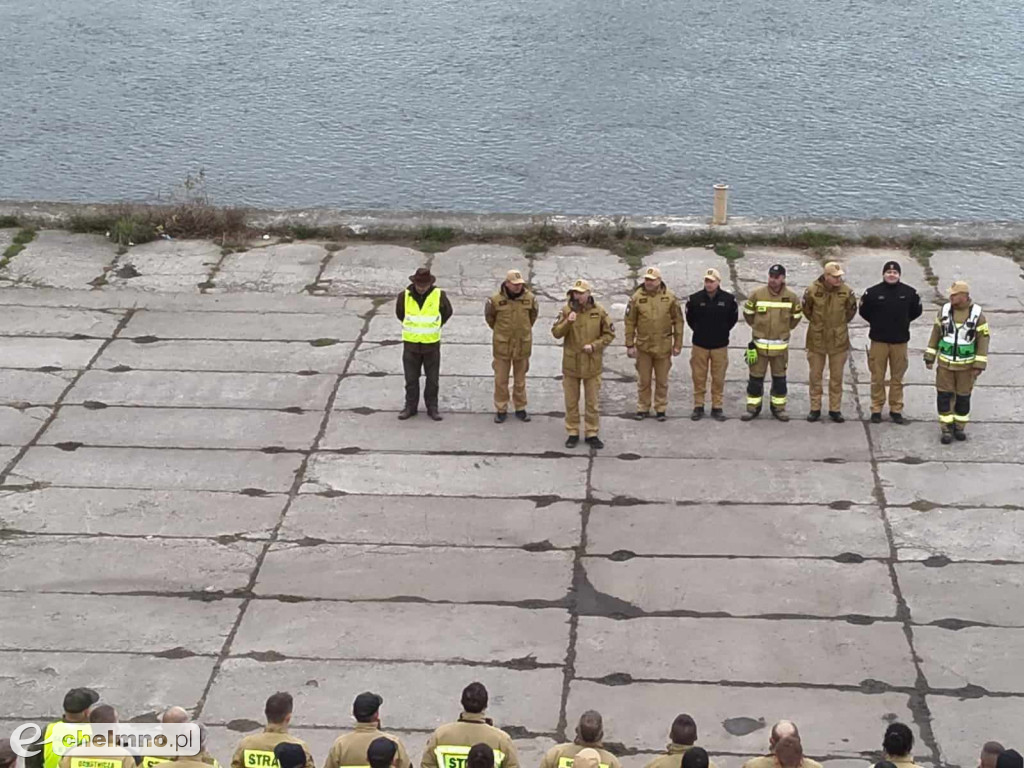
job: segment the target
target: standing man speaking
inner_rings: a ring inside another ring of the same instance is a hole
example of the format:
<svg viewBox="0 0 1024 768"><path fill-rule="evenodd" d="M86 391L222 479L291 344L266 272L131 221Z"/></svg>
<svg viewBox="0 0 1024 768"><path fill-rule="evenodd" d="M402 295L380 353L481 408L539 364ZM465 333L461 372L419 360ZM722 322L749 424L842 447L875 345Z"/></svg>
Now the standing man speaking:
<svg viewBox="0 0 1024 768"><path fill-rule="evenodd" d="M443 291L435 287L436 280L427 267L420 267L410 278L410 285L397 297L395 309L397 318L402 322L403 355L402 359L405 381L405 406L398 416L398 420L405 420L417 414L420 390L419 380L421 369L425 374L424 400L428 415L434 421L443 420L438 411L439 376L441 353L441 330L452 314L451 304Z"/></svg>
<svg viewBox="0 0 1024 768"><path fill-rule="evenodd" d="M526 379L532 348L532 328L538 317L538 304L532 291L526 287L524 278L519 270L510 270L497 292L489 298L485 306L485 320L493 332L492 343L494 386L495 423L505 422L510 398L508 386L510 371L513 377L513 388L511 397L517 418L524 422L531 421L527 411Z"/></svg>

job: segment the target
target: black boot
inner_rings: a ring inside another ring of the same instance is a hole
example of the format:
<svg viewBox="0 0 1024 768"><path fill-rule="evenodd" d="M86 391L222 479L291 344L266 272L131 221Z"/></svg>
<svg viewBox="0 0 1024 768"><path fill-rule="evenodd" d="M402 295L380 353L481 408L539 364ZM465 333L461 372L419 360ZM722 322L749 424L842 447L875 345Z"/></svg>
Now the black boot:
<svg viewBox="0 0 1024 768"><path fill-rule="evenodd" d="M741 421L747 422L751 421L755 419L760 415L762 409L758 408L752 411L749 410L741 416Z"/></svg>
<svg viewBox="0 0 1024 768"><path fill-rule="evenodd" d="M527 422L531 421L531 418L526 410L518 410L515 412L516 418L523 422Z"/></svg>
<svg viewBox="0 0 1024 768"><path fill-rule="evenodd" d="M821 410L813 410L808 413L807 420L809 422L816 422L820 420L821 416Z"/></svg>
<svg viewBox="0 0 1024 768"><path fill-rule="evenodd" d="M833 422L838 423L844 423L845 419L842 414L838 411L829 411L828 413L829 417Z"/></svg>
<svg viewBox="0 0 1024 768"><path fill-rule="evenodd" d="M691 420L696 421L701 420L704 416L704 407L698 406L693 409L691 416Z"/></svg>
<svg viewBox="0 0 1024 768"><path fill-rule="evenodd" d="M406 406L399 414L397 418L400 420L406 420L416 415L418 410L414 407Z"/></svg>
<svg viewBox="0 0 1024 768"><path fill-rule="evenodd" d="M712 408L711 413L712 418L717 421L722 422L727 420L722 408Z"/></svg>
<svg viewBox="0 0 1024 768"><path fill-rule="evenodd" d="M507 412L496 412L494 419L494 422L500 424L505 422L507 418Z"/></svg>

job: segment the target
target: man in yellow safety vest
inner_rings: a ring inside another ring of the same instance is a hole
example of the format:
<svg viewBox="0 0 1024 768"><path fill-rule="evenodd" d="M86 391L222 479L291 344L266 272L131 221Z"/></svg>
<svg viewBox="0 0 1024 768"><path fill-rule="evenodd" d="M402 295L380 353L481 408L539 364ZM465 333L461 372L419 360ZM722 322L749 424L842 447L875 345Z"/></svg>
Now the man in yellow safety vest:
<svg viewBox="0 0 1024 768"><path fill-rule="evenodd" d="M410 278L410 284L397 298L395 309L398 320L402 322L403 355L402 360L405 379L405 406L398 416L398 420L406 420L418 412L420 389L419 381L421 369L425 374L424 400L428 416L435 421L443 420L438 411L438 398L441 351L441 328L452 315L452 307L445 292L435 287L436 278L432 275L429 268L421 267Z"/></svg>

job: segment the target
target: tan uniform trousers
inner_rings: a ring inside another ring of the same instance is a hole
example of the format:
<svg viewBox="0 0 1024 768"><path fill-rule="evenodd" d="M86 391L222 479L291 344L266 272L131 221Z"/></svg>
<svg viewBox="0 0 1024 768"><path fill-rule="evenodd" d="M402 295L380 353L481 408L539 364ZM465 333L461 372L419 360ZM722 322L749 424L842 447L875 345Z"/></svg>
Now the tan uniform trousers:
<svg viewBox="0 0 1024 768"><path fill-rule="evenodd" d="M829 371L829 411L836 412L841 411L844 367L848 356L848 351L837 353L820 353L807 350L807 357L809 364L809 379L810 411L820 411L822 407L823 391L823 375L827 360Z"/></svg>
<svg viewBox="0 0 1024 768"><path fill-rule="evenodd" d="M510 371L513 377L513 385L511 398L515 411L524 411L527 406L526 383L526 375L529 369L529 358L511 359L493 358L492 367L495 375L494 386L494 403L496 411L500 413L507 412L510 400L509 385Z"/></svg>
<svg viewBox="0 0 1024 768"><path fill-rule="evenodd" d="M697 346L693 346L691 350L690 363L693 384L694 408L704 408L708 375L710 370L712 405L712 409L722 409L725 377L728 365L728 347L709 349Z"/></svg>
<svg viewBox="0 0 1024 768"><path fill-rule="evenodd" d="M636 348L636 368L638 375L638 412L648 412L651 407L652 371L654 382L654 404L656 412L660 413L666 411L668 400L668 380L672 362L671 356L656 357Z"/></svg>
<svg viewBox="0 0 1024 768"><path fill-rule="evenodd" d="M596 376L584 379L563 375L563 387L565 403L565 425L569 435L579 435L580 417L579 406L580 386L581 382L584 390L585 408L584 424L586 437L598 436L599 428L599 396L601 376Z"/></svg>
<svg viewBox="0 0 1024 768"><path fill-rule="evenodd" d="M889 371L889 413L902 413L904 404L903 395L903 379L908 368L908 347L906 343L893 344L871 341L868 353L868 363L871 379L871 413L880 413L885 403L886 397L885 385L887 366Z"/></svg>
<svg viewBox="0 0 1024 768"><path fill-rule="evenodd" d="M978 372L972 368L953 369L936 365L936 391L952 393L956 395L971 395Z"/></svg>

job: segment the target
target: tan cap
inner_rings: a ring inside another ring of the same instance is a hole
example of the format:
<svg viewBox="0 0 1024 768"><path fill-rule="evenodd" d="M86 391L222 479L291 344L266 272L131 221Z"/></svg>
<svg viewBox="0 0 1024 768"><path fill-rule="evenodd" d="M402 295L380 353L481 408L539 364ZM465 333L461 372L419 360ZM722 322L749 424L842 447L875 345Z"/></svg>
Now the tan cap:
<svg viewBox="0 0 1024 768"><path fill-rule="evenodd" d="M518 285L524 284L525 282L521 272L513 269L508 271L506 275L506 281L511 284Z"/></svg>
<svg viewBox="0 0 1024 768"><path fill-rule="evenodd" d="M824 264L824 274L833 277L839 277L844 275L844 271L839 263L834 261Z"/></svg>
<svg viewBox="0 0 1024 768"><path fill-rule="evenodd" d="M955 281L949 289L949 295L952 296L959 293L970 294L970 289L969 284L965 281Z"/></svg>
<svg viewBox="0 0 1024 768"><path fill-rule="evenodd" d="M660 270L656 267L648 267L643 276L643 280L654 279L661 280L661 274Z"/></svg>
<svg viewBox="0 0 1024 768"><path fill-rule="evenodd" d="M600 762L600 753L592 748L584 748L577 753L573 761L573 768L599 768Z"/></svg>
<svg viewBox="0 0 1024 768"><path fill-rule="evenodd" d="M583 279L577 279L573 285L568 289L568 292L587 292L591 291L591 286L589 282Z"/></svg>
<svg viewBox="0 0 1024 768"><path fill-rule="evenodd" d="M718 270L714 268L708 268L704 276L704 280L710 279L720 283L721 281L721 276Z"/></svg>

